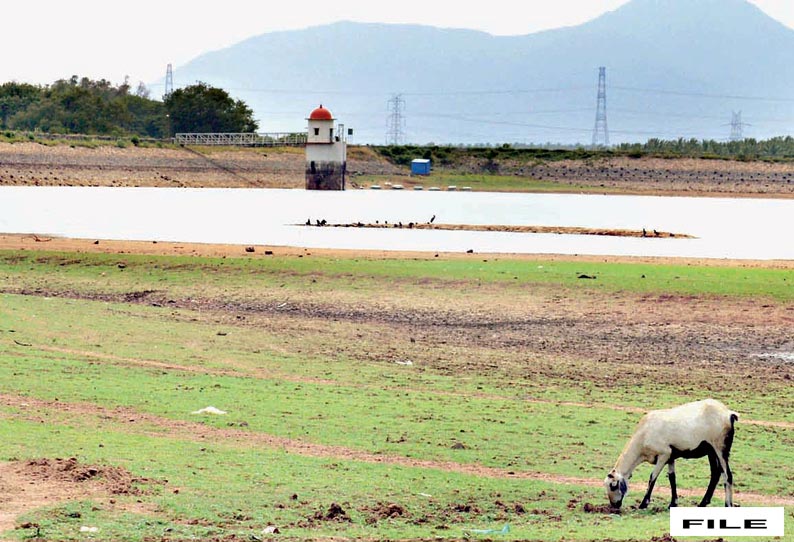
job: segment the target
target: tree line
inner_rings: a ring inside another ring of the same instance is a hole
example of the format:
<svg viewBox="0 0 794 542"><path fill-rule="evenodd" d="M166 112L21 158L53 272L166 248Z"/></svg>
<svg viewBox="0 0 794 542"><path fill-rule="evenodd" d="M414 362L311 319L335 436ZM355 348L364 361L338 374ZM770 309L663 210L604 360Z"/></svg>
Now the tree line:
<svg viewBox="0 0 794 542"><path fill-rule="evenodd" d="M74 76L44 86L25 83L9 82L0 85L0 130L43 132L55 134L77 134L166 138L180 132L254 132L259 128L252 111L243 101L234 99L225 91L200 82L174 91L161 101L152 99L149 90L141 82L134 91L127 81L117 86L104 79L94 80Z"/></svg>
<svg viewBox="0 0 794 542"><path fill-rule="evenodd" d="M763 140L758 140L751 138L734 141L701 140L680 138L676 140L649 139L646 143L625 143L614 147L617 152L634 156L646 155L705 158L725 158L743 160L771 159L788 160L794 159L794 137L788 136L781 136Z"/></svg>
<svg viewBox="0 0 794 542"><path fill-rule="evenodd" d="M566 148L546 148L505 144L500 146L437 146L397 145L375 146L375 151L393 163L406 166L415 158L431 159L437 165L462 164L473 158L488 168L496 168L499 161L509 161L528 164L564 160L586 160L622 156L632 158L652 157L671 158L687 157L708 159L794 161L794 137L782 136L764 140L746 139L739 141L722 142L711 140L684 139L672 140L651 139L644 143L626 143L607 148L592 148L583 146Z"/></svg>
<svg viewBox="0 0 794 542"><path fill-rule="evenodd" d="M199 82L172 92L161 101L152 99L149 91L142 82L134 90L127 80L117 86L104 79L95 80L73 76L45 86L14 82L0 83L0 130L72 134L166 138L181 132L254 132L259 129L250 107L242 101L233 99L225 90ZM606 149L595 150L581 147L560 151L537 149L522 149L509 145L488 148L488 159L525 158L549 160L566 158L579 159L612 154L635 156L651 155L655 156L744 159L794 159L794 137L782 136L765 140L747 139L729 142L680 138L675 140L650 139L644 143L625 143ZM451 147L423 146L393 146L382 149L381 154L400 163L407 163L419 152L442 163L450 159Z"/></svg>

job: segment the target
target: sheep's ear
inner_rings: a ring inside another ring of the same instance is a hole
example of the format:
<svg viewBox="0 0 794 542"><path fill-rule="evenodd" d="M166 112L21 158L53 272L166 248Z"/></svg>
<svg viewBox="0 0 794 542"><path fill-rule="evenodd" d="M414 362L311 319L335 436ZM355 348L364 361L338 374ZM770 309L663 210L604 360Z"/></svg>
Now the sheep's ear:
<svg viewBox="0 0 794 542"><path fill-rule="evenodd" d="M613 479L615 478L613 472L610 472L607 476L608 478Z"/></svg>
<svg viewBox="0 0 794 542"><path fill-rule="evenodd" d="M627 483L625 479L621 479L619 483L620 490L622 494L626 495L628 488Z"/></svg>

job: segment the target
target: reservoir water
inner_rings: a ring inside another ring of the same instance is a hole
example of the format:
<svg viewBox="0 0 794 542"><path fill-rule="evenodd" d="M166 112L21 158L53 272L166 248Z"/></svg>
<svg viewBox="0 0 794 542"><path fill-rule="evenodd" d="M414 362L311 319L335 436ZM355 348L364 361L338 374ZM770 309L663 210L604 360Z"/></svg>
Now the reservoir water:
<svg viewBox="0 0 794 542"><path fill-rule="evenodd" d="M492 253L541 253L761 259L794 259L794 200L706 198L464 192L377 191L311 192L305 190L60 187L0 187L0 232L46 234L77 238L247 244L320 248L376 249ZM692 235L697 239L630 238L576 235L386 229L324 228L298 226L308 220L326 219L329 223L370 222L427 222L435 214L437 223L555 226L660 230Z"/></svg>

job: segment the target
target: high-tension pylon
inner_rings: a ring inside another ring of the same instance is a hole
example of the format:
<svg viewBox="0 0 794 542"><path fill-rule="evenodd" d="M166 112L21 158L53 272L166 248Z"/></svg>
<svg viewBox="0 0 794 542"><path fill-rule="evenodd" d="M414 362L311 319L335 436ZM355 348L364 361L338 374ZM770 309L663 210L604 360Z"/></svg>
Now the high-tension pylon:
<svg viewBox="0 0 794 542"><path fill-rule="evenodd" d="M173 73L172 64L168 63L167 66L165 81L165 86L163 98L167 98L173 91Z"/></svg>
<svg viewBox="0 0 794 542"><path fill-rule="evenodd" d="M399 145L403 144L405 139L404 130L405 123L403 115L405 108L405 101L400 94L394 94L388 101L389 116L387 120L387 132L386 136L387 144L394 145Z"/></svg>
<svg viewBox="0 0 794 542"><path fill-rule="evenodd" d="M606 67L599 67L598 95L597 96L597 107L592 142L593 147L609 146L609 138L607 122L606 101Z"/></svg>
<svg viewBox="0 0 794 542"><path fill-rule="evenodd" d="M741 141L744 139L743 130L743 126L750 126L742 121L742 110L737 112L732 112L732 119L730 125L731 126L730 141Z"/></svg>

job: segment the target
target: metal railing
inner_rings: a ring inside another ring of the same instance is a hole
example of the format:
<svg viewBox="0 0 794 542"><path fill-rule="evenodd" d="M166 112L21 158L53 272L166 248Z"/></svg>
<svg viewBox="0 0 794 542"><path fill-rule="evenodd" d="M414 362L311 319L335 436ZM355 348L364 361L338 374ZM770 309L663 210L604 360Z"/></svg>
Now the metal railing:
<svg viewBox="0 0 794 542"><path fill-rule="evenodd" d="M257 147L290 146L302 146L306 144L307 134L303 133L176 133L174 139L175 143L182 145L215 146L253 146Z"/></svg>

